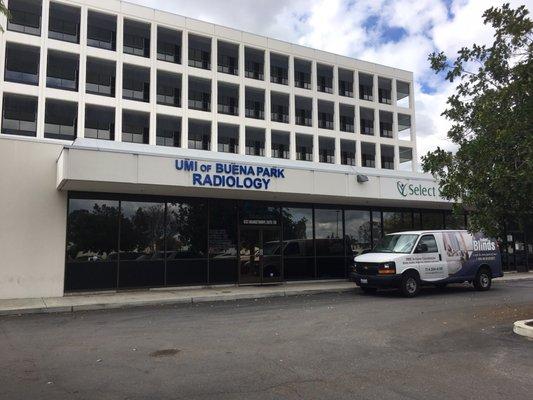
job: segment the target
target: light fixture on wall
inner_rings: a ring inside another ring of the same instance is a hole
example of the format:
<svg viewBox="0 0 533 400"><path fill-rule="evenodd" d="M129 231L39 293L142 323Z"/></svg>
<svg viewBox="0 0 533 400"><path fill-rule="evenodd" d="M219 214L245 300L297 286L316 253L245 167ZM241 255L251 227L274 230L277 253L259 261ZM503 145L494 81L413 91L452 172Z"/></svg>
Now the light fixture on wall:
<svg viewBox="0 0 533 400"><path fill-rule="evenodd" d="M359 183L363 183L369 181L369 179L367 175L357 174L357 182Z"/></svg>

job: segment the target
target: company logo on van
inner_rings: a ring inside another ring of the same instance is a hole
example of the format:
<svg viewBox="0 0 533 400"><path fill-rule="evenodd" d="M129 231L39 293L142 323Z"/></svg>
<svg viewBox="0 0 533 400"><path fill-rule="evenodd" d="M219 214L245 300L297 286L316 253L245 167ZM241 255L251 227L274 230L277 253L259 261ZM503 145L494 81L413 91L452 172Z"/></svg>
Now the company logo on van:
<svg viewBox="0 0 533 400"><path fill-rule="evenodd" d="M439 197L440 194L438 188L434 187L423 186L422 184L417 184L403 183L401 180L396 182L397 189L401 196L405 197L412 196L435 197Z"/></svg>
<svg viewBox="0 0 533 400"><path fill-rule="evenodd" d="M473 250L476 251L492 251L496 250L496 246L495 242L485 238L482 238L475 240L474 238L473 243Z"/></svg>

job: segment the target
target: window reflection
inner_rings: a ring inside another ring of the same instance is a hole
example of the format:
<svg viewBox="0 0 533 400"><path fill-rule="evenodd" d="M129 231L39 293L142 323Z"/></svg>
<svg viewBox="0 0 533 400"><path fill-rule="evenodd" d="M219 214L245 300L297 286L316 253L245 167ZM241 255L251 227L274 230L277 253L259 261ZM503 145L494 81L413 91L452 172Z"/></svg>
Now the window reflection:
<svg viewBox="0 0 533 400"><path fill-rule="evenodd" d="M315 275L314 245L313 236L313 213L312 208L288 207L290 208L282 208L283 234L284 277L288 280L294 280L313 279Z"/></svg>
<svg viewBox="0 0 533 400"><path fill-rule="evenodd" d="M445 225L446 229L465 229L466 227L465 220L465 216L464 214L460 214L458 215L454 213L446 213L445 216Z"/></svg>
<svg viewBox="0 0 533 400"><path fill-rule="evenodd" d="M345 210L345 228L347 243L349 247L348 256L351 254L354 257L361 254L363 250L367 250L372 247L371 240L371 232L370 211L356 210Z"/></svg>
<svg viewBox="0 0 533 400"><path fill-rule="evenodd" d="M319 278L345 277L344 262L343 216L342 209L325 209L315 208L315 238L318 273Z"/></svg>
<svg viewBox="0 0 533 400"><path fill-rule="evenodd" d="M413 226L412 221L412 212L383 212L383 228L384 234L407 231L412 229Z"/></svg>
<svg viewBox="0 0 533 400"><path fill-rule="evenodd" d="M428 211L421 211L421 229L428 230L439 229L443 229L444 227L443 213L438 211L434 212Z"/></svg>
<svg viewBox="0 0 533 400"><path fill-rule="evenodd" d="M229 283L237 281L237 218L236 205L235 201L229 200L218 200L210 202L209 217L209 229L208 234L210 263L209 264L209 283Z"/></svg>
<svg viewBox="0 0 533 400"><path fill-rule="evenodd" d="M70 199L67 232L65 287L65 291L80 290L109 289L117 287L117 262L118 228L119 205L118 201L81 199Z"/></svg>
<svg viewBox="0 0 533 400"><path fill-rule="evenodd" d="M207 207L205 202L201 201L194 202L179 202L167 204L167 255L166 259L167 263L167 285L194 284L207 284Z"/></svg>
<svg viewBox="0 0 533 400"><path fill-rule="evenodd" d="M372 214L372 237L373 245L375 245L382 237L382 227L381 212L379 211L373 211Z"/></svg>
<svg viewBox="0 0 533 400"><path fill-rule="evenodd" d="M121 201L120 250L119 287L159 286L164 284L164 225L165 203Z"/></svg>

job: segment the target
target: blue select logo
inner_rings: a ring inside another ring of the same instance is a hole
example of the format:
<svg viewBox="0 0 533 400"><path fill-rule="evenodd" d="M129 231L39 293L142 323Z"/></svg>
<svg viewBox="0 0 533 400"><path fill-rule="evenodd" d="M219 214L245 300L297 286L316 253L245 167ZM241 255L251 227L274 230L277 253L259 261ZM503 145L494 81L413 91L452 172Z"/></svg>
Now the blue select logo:
<svg viewBox="0 0 533 400"><path fill-rule="evenodd" d="M285 179L284 169L276 167L256 166L246 165L231 163L205 163L193 160L175 160L175 167L178 171L191 172L193 186L208 187L222 187L242 189L261 190L268 190L270 186L272 179Z"/></svg>
<svg viewBox="0 0 533 400"><path fill-rule="evenodd" d="M414 196L431 197L439 197L440 194L438 189L434 187L428 187L421 184L412 184L404 183L400 181L397 181L396 184L398 191L402 197Z"/></svg>

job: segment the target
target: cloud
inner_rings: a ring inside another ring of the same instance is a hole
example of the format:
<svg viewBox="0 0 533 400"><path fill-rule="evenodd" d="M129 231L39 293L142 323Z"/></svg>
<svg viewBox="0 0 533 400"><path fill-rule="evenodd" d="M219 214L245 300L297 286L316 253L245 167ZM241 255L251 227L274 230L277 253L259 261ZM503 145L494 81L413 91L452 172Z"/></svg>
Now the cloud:
<svg viewBox="0 0 533 400"><path fill-rule="evenodd" d="M227 0L223 2L216 0L175 1L171 0L129 0L137 3L187 16L340 54L408 70L414 72L417 144L419 156L439 146L452 151L456 148L447 140L446 133L450 124L440 115L446 107L446 99L453 91L453 86L431 71L426 57L433 51L443 51L452 56L462 47L473 43L486 44L491 42L492 30L484 25L481 16L484 10L492 6L500 6L501 2L492 0L288 0L281 2L266 0ZM521 2L511 1L511 5L517 7Z"/></svg>

